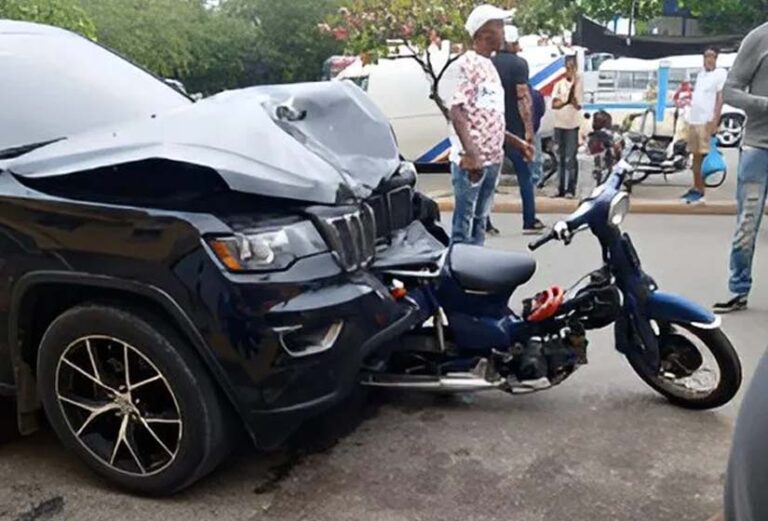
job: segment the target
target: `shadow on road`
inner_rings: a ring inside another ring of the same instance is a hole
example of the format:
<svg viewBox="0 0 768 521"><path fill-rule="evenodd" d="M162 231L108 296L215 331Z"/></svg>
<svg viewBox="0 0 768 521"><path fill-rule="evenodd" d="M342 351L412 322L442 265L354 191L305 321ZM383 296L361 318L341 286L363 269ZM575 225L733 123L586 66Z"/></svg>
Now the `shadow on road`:
<svg viewBox="0 0 768 521"><path fill-rule="evenodd" d="M376 415L382 400L378 398L369 399L368 394L362 391L352 395L320 416L307 422L285 442L280 449L267 453L256 450L245 434L236 439L236 447L228 463L210 477L180 496L214 490L220 486L226 488L243 474L248 475L253 484L255 494L269 493L279 487L280 481L290 475L291 470L309 456L329 451L341 440L353 432L367 419ZM15 403L9 399L0 399L0 448L10 448L16 454L24 453L34 465L47 466L49 462L42 460L52 457L72 464L57 467L59 471L76 473L61 478L108 489L108 484L98 481L83 465L79 465L62 447L49 427L45 423L40 434L28 438L20 435L17 429Z"/></svg>
<svg viewBox="0 0 768 521"><path fill-rule="evenodd" d="M0 444L9 442L19 438L17 427L16 414L14 403L11 399L0 399Z"/></svg>

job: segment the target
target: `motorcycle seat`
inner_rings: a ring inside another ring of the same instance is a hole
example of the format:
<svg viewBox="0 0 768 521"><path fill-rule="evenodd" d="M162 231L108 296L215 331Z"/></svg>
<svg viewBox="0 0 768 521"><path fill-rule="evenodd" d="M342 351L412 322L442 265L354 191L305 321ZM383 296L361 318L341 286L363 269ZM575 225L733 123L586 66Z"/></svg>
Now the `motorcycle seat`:
<svg viewBox="0 0 768 521"><path fill-rule="evenodd" d="M516 288L530 280L536 269L536 260L527 254L494 250L478 246L463 244L454 244L449 254L449 263L450 269L455 279L464 290L492 294L512 293Z"/></svg>

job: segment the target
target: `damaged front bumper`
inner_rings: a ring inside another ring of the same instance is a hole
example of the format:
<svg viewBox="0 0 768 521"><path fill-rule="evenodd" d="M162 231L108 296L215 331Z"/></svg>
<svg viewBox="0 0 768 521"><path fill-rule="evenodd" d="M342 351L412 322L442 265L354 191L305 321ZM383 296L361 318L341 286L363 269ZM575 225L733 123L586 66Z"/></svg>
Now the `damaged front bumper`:
<svg viewBox="0 0 768 521"><path fill-rule="evenodd" d="M419 318L412 304L395 301L377 277L369 271L343 272L331 253L300 260L289 271L269 276L226 273L213 263L190 258L176 270L203 270L194 279L181 273L180 280L196 280L195 286L188 289L196 295L198 316L193 317L228 381L227 385L233 392L237 408L253 438L260 448L272 448L284 441L301 423L337 402L354 389L363 359L382 346L397 339L417 324Z"/></svg>

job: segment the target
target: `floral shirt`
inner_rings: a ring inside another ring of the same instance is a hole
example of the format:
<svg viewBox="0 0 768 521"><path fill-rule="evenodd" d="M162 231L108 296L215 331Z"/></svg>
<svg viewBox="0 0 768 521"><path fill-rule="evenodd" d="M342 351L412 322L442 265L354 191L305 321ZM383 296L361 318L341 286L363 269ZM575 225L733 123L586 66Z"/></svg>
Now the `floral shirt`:
<svg viewBox="0 0 768 521"><path fill-rule="evenodd" d="M459 69L457 86L450 102L450 107L463 105L469 124L469 135L477 148L484 167L502 163L504 154L505 130L505 107L504 90L498 72L490 59L482 56L473 51L468 51L458 60L456 65ZM463 148L454 128L452 128L451 139L451 162L460 163Z"/></svg>

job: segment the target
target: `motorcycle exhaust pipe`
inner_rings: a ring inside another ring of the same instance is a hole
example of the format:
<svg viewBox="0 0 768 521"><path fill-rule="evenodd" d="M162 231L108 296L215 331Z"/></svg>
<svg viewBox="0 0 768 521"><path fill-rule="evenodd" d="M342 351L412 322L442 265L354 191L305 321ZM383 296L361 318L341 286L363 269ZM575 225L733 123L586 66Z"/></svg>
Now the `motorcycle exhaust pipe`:
<svg viewBox="0 0 768 521"><path fill-rule="evenodd" d="M361 385L369 387L442 393L461 392L473 392L492 391L504 389L507 380L501 378L496 381L489 381L470 373L450 373L443 377L431 377L400 375L370 375L362 379Z"/></svg>

